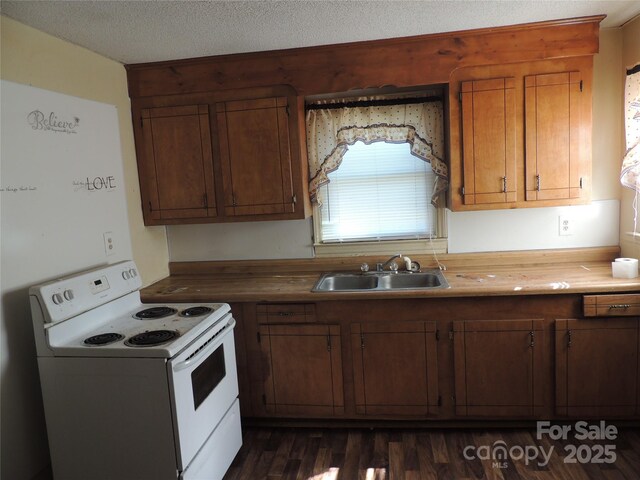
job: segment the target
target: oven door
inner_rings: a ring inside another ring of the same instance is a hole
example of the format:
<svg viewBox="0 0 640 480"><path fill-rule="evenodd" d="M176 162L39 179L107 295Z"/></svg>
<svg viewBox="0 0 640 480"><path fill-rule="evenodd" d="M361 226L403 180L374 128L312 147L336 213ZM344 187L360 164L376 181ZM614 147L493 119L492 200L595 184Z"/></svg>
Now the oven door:
<svg viewBox="0 0 640 480"><path fill-rule="evenodd" d="M184 471L234 402L238 395L238 389L233 332L235 321L229 313L223 320L225 327L220 331L217 323L216 328L205 332L194 343L168 362L168 373L171 392L177 455L179 471Z"/></svg>

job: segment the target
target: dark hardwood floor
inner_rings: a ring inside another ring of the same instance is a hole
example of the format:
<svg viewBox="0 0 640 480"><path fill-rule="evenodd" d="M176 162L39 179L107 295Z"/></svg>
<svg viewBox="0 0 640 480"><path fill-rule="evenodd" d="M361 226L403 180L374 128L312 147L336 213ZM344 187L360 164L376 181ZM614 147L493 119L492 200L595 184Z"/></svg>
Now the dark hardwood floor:
<svg viewBox="0 0 640 480"><path fill-rule="evenodd" d="M245 428L243 434L243 446L223 480L391 480L468 479L533 480L640 480L640 431L630 428L620 429L616 440L576 440L571 435L567 441L554 441L546 435L537 441L535 429L465 430L328 429L284 428ZM596 463L593 459L605 460L608 456L606 445L614 445L615 459L614 463ZM535 448L538 458L527 461L524 457L526 450L533 457ZM574 445L576 463L567 463ZM501 456L501 447L506 447L508 457ZM541 452L550 459L546 465Z"/></svg>

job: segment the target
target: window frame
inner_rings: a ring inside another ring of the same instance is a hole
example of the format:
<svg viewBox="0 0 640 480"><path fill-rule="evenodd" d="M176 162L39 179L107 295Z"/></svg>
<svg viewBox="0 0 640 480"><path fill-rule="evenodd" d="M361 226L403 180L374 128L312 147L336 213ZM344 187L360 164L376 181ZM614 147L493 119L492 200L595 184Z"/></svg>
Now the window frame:
<svg viewBox="0 0 640 480"><path fill-rule="evenodd" d="M446 207L435 207L436 213L435 224L436 236L431 238L419 239L364 241L356 241L321 243L317 241L322 228L320 206L313 204L313 246L316 257L331 257L367 255L392 255L399 251L407 255L415 255L435 253L440 255L448 252L448 238L447 231L448 215Z"/></svg>

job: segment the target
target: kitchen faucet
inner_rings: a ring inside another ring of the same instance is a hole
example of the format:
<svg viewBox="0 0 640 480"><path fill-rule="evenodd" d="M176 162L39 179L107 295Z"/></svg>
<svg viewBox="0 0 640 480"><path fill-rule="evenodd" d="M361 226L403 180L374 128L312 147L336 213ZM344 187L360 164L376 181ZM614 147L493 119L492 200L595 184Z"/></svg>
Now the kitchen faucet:
<svg viewBox="0 0 640 480"><path fill-rule="evenodd" d="M376 271L378 272L382 272L387 265L391 264L390 269L391 270L395 272L397 272L398 267L396 263L395 262L391 263L392 262L394 259L402 257L402 254L398 253L390 257L386 262L382 263L377 263L376 266Z"/></svg>

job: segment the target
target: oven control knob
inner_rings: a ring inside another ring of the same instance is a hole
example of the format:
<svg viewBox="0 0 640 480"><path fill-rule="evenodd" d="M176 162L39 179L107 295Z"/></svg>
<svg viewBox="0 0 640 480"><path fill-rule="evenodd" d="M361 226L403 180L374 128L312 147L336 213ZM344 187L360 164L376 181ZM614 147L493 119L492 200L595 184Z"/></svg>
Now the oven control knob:
<svg viewBox="0 0 640 480"><path fill-rule="evenodd" d="M74 295L72 290L70 289L68 289L63 292L63 294L64 298L69 301L73 300L74 299Z"/></svg>
<svg viewBox="0 0 640 480"><path fill-rule="evenodd" d="M57 293L52 296L52 300L56 305L60 305L64 300L61 294Z"/></svg>
<svg viewBox="0 0 640 480"><path fill-rule="evenodd" d="M131 277L131 276L129 272L130 271L124 271L122 272L122 276L125 280L129 280Z"/></svg>
<svg viewBox="0 0 640 480"><path fill-rule="evenodd" d="M135 278L137 275L137 271L133 268L129 270L129 275L130 273L131 278Z"/></svg>

